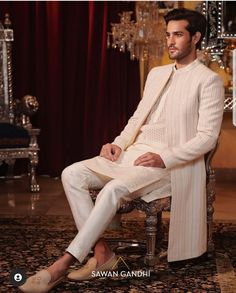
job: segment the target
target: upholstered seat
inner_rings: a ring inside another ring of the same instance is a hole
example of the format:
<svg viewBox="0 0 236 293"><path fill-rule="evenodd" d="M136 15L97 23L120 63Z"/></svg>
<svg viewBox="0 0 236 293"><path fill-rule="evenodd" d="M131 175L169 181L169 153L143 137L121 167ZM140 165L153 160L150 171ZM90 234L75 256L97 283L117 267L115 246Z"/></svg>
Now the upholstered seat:
<svg viewBox="0 0 236 293"><path fill-rule="evenodd" d="M22 127L16 126L9 123L0 123L0 149L5 148L15 148L28 147L30 139L29 135L26 129Z"/></svg>

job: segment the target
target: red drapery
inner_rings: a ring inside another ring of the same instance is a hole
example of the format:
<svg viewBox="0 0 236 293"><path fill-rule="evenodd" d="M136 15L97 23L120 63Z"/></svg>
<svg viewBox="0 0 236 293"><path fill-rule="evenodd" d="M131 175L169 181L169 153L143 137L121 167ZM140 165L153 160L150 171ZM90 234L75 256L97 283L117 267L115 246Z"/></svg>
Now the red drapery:
<svg viewBox="0 0 236 293"><path fill-rule="evenodd" d="M106 34L110 29L110 22L119 22L118 13L125 10L134 10L135 2L112 1L104 2L89 1L79 2L58 1L38 2L8 2L0 1L0 16L2 21L6 12L10 13L14 31L15 39L13 46L13 61L14 97L17 98L29 93L34 95L38 98L40 105L39 111L33 119L33 124L41 129L41 134L39 140L40 148L39 173L55 176L59 175L63 168L72 163L98 154L102 144L112 141L120 132L135 109L140 98L139 89L139 77L138 62L130 61L128 53L124 54L114 50L106 48Z"/></svg>

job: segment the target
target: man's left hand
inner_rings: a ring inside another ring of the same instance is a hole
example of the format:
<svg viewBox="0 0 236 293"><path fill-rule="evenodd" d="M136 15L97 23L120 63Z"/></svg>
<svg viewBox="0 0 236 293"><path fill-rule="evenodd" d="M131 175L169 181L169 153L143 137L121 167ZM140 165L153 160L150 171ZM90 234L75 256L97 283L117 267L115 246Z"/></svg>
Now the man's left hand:
<svg viewBox="0 0 236 293"><path fill-rule="evenodd" d="M134 161L134 165L137 166L155 167L160 168L165 168L165 165L162 159L159 154L153 153L151 151L140 156Z"/></svg>

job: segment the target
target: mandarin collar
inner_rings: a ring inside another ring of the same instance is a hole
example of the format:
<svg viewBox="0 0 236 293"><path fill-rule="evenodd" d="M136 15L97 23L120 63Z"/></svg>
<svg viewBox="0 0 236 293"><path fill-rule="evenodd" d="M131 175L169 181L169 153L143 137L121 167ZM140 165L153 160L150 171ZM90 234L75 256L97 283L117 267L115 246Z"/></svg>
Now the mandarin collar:
<svg viewBox="0 0 236 293"><path fill-rule="evenodd" d="M175 74L179 74L190 71L191 70L200 64L201 62L196 58L194 61L187 65L181 68L177 69L176 70L175 63L173 67L174 69Z"/></svg>

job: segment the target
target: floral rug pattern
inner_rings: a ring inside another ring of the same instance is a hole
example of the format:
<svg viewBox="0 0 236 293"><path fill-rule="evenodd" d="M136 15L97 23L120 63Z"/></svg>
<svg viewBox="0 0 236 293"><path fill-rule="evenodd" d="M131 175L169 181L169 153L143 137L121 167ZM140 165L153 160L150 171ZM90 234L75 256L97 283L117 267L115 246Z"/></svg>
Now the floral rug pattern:
<svg viewBox="0 0 236 293"><path fill-rule="evenodd" d="M119 271L149 271L149 276L131 276L127 274L122 276L100 277L91 281L77 282L73 282L66 280L57 286L52 292L81 292L88 293L92 292L101 293L106 293L115 292L122 293L161 292L165 293L186 292L202 293L206 292L219 293L217 292L232 293L235 288L236 248L236 224L218 223L214 228L215 257L209 258L205 256L196 259L180 262L172 263L168 263L165 256L165 251L167 244L165 239L161 247L162 256L159 263L152 268L146 267L143 262L143 257L145 253L145 246L131 247L116 247L112 241L116 253L122 261L119 262ZM18 268L24 269L29 276L51 264L57 257L61 256L65 249L76 234L76 230L72 217L58 216L34 216L30 217L18 218L1 217L0 223L0 292L18 292L18 289L11 284L10 279L10 273L13 269ZM125 239L132 238L142 242L145 238L144 225L142 220L130 221L122 221L122 226L121 230L110 230L105 232L104 236L112 240L119 238ZM165 236L168 230L168 223L164 223ZM79 267L80 263L76 263L71 269ZM227 280L227 274L224 273L230 271L231 274ZM223 281L219 278L222 275L226 276ZM224 261L227 258L228 262Z"/></svg>

